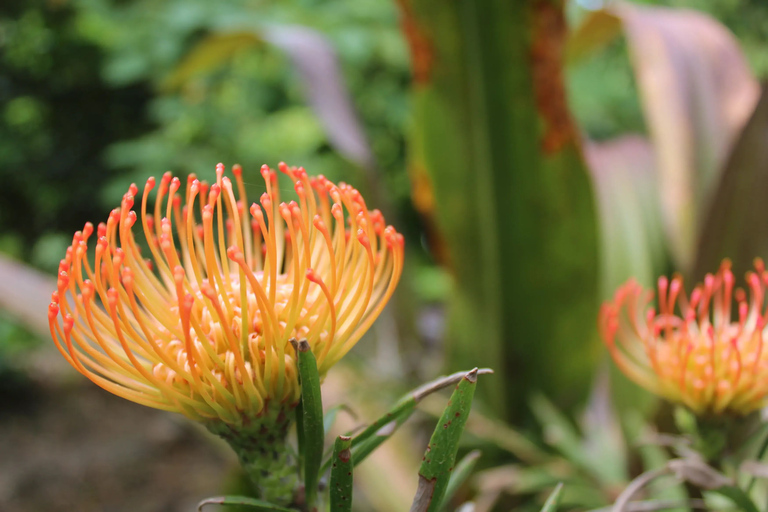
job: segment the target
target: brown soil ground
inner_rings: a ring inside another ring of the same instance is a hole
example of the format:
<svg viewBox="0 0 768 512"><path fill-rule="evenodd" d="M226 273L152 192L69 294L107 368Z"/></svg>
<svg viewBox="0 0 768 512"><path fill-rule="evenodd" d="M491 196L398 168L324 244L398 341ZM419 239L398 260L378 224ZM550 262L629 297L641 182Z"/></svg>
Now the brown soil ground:
<svg viewBox="0 0 768 512"><path fill-rule="evenodd" d="M16 386L8 378L0 381L0 511L29 512L195 512L197 502L206 497L221 494L225 481L231 478L236 461L225 445L180 416L140 406L107 393L84 379L66 379L67 383L48 386L27 382Z"/></svg>

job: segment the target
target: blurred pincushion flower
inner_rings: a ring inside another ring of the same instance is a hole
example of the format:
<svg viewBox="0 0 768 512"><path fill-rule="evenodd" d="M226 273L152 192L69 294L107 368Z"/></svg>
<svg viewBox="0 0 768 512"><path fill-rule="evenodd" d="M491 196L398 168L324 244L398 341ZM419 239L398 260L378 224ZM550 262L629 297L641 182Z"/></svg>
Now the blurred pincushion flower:
<svg viewBox="0 0 768 512"><path fill-rule="evenodd" d="M166 172L160 182L152 214L148 212L148 199L157 182L149 177L143 191L139 215L133 210L138 188L133 184L105 223L98 224L93 264L88 249L94 227L89 223L75 235L59 268L58 286L49 309L50 335L69 364L107 391L146 406L183 413L228 440L239 454L244 465L261 464L257 458L284 458L282 445L300 392L292 338L306 339L316 356L320 377L356 344L381 312L397 285L403 266L403 239L378 211L368 209L359 191L344 183L337 186L322 176L310 178L302 168L291 168L281 163L279 169L293 181L298 201L281 202L276 172L263 165L261 172L267 191L248 209L241 167L233 167L238 193L220 163L216 170L216 183L210 186L190 175L181 201L179 179ZM143 259L132 229L139 218L152 258ZM283 479L290 467L251 468Z"/></svg>
<svg viewBox="0 0 768 512"><path fill-rule="evenodd" d="M768 351L764 347L764 333L766 322L764 302L768 274L762 260L755 260L755 272L748 272L746 276L750 297L740 288L734 289L734 278L729 260L725 260L716 275L707 274L703 282L694 288L689 298L684 291L682 277L676 276L670 281L665 277L658 279L658 311L650 306L654 293L631 280L618 289L613 300L602 305L599 323L602 334L614 360L627 376L650 391L676 403L684 404L697 414L719 414L727 412L743 415L765 406L768 399Z"/></svg>

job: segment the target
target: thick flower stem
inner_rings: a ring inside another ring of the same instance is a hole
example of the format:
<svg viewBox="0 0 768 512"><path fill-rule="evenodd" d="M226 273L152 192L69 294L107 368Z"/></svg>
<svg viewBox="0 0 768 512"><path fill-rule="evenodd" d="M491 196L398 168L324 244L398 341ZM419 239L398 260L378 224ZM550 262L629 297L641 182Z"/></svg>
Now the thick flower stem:
<svg viewBox="0 0 768 512"><path fill-rule="evenodd" d="M258 417L244 419L243 425L239 427L221 422L211 422L205 425L210 431L226 440L236 453L242 466L255 486L260 498L278 505L287 505L293 502L298 483L297 461L286 441L287 434L294 415L294 407L283 407L267 406Z"/></svg>

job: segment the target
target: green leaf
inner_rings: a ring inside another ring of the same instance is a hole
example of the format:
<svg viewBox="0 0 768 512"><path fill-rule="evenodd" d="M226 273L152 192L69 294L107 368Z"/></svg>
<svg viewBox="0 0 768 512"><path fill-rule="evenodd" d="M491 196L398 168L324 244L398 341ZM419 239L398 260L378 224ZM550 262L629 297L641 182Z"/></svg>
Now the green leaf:
<svg viewBox="0 0 768 512"><path fill-rule="evenodd" d="M380 428L371 436L366 439L353 448L354 460L355 467L363 461L384 442L390 438L411 415L415 409L415 403L401 410L391 421Z"/></svg>
<svg viewBox="0 0 768 512"><path fill-rule="evenodd" d="M433 433L423 458L419 473L419 482L417 491L412 505L411 512L433 512L439 510L444 495L454 466L460 439L470 412L477 381L477 368L466 374L456 387Z"/></svg>
<svg viewBox="0 0 768 512"><path fill-rule="evenodd" d="M307 506L311 509L317 501L319 474L322 461L324 436L322 400L319 376L315 357L311 350L308 342L303 340L290 339L296 351L301 388L302 416L302 423L304 451L304 477Z"/></svg>
<svg viewBox="0 0 768 512"><path fill-rule="evenodd" d="M467 373L466 371L460 371L447 376L442 376L419 387L411 391L399 399L393 407L386 413L370 425L362 432L355 436L352 443L353 447L360 444L368 439L378 432L381 428L404 415L409 416L413 411L418 403L426 397L435 392L457 383L461 381ZM478 375L489 374L494 372L489 369L485 368L477 370Z"/></svg>
<svg viewBox="0 0 768 512"><path fill-rule="evenodd" d="M563 484L559 482L554 491L550 495L541 510L541 512L555 512L559 503L562 493L563 488Z"/></svg>
<svg viewBox="0 0 768 512"><path fill-rule="evenodd" d="M332 465L330 481L330 511L334 511L346 512L351 511L352 507L353 485L353 455L351 451L351 437L341 435L336 440L332 460Z"/></svg>
<svg viewBox="0 0 768 512"><path fill-rule="evenodd" d="M442 500L441 510L448 510L446 508L455 494L458 490L470 476L481 454L480 450L473 450L463 457L452 471L445 493Z"/></svg>
<svg viewBox="0 0 768 512"><path fill-rule="evenodd" d="M413 0L399 3L410 44L414 69L413 121L410 168L419 204L433 219L442 239L446 266L450 268L456 288L451 293L448 357L450 367L504 365L503 383L482 389L484 401L501 417L520 420L527 415L527 398L533 390L542 390L561 404L582 402L588 391L598 341L594 319L598 308L598 247L596 211L590 181L581 158L579 131L571 121L562 72L562 47L552 41L564 41L567 26L561 1L517 2Z"/></svg>
<svg viewBox="0 0 768 512"><path fill-rule="evenodd" d="M272 504L266 501L243 496L220 496L205 499L198 504L198 512L203 512L203 508L208 505L237 505L250 507L258 511L270 512L294 512L294 509L290 509Z"/></svg>
<svg viewBox="0 0 768 512"><path fill-rule="evenodd" d="M450 375L440 377L421 386L411 391L399 399L394 406L360 433L353 437L352 442L355 466L362 462L371 453L396 432L401 425L411 416L419 402L433 393L456 383L463 379L467 372L457 372ZM485 368L477 370L478 375L490 374L494 371ZM330 459L324 463L321 473L325 473L330 464Z"/></svg>

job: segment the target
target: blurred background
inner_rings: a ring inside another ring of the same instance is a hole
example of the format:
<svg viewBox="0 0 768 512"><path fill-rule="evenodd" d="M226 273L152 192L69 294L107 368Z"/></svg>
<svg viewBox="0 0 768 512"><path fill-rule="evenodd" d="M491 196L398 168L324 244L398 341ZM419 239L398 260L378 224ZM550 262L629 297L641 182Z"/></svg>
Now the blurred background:
<svg viewBox="0 0 768 512"><path fill-rule="evenodd" d="M572 479L570 503L587 508L609 502L618 484L634 472L627 456L599 458L599 468L580 458L594 440L580 437L593 425L613 431L612 443L657 413L653 400L608 369L596 327L598 304L631 275L648 284L671 270L697 280L727 255L742 274L756 255L768 256L768 217L762 208L768 188L768 112L759 82L768 74L768 4L760 0L673 0L631 3L596 0L523 0L502 6L483 1L387 0L11 0L0 6L0 511L192 511L199 500L237 486L236 462L222 446L181 418L149 410L104 393L67 367L49 340L46 310L59 260L82 224L104 220L130 184L164 172L212 177L215 163L242 164L248 185L259 191L259 166L283 161L355 186L406 236L407 264L399 292L370 335L326 381L327 403L350 402L358 417L339 418L343 429L377 414L408 389L443 372L489 365L497 374L483 380L467 447L484 446L483 469L466 490L482 510L539 499L557 480ZM359 510L405 510L416 484L413 448L427 442L418 422L430 422L428 403L423 418L361 467ZM575 438L561 445L563 429Z"/></svg>

